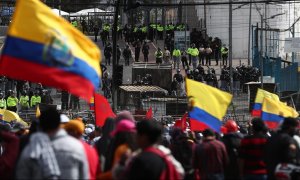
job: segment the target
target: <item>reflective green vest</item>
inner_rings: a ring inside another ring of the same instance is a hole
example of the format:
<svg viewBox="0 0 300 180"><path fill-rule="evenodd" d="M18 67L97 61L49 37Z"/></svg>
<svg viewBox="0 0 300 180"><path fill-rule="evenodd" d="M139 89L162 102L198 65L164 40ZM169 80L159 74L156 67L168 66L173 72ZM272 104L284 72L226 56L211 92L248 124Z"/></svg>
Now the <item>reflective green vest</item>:
<svg viewBox="0 0 300 180"><path fill-rule="evenodd" d="M223 55L228 54L228 49L226 47L222 47L221 50L221 54L225 54Z"/></svg>
<svg viewBox="0 0 300 180"><path fill-rule="evenodd" d="M0 109L6 109L6 100L4 99L0 99Z"/></svg>
<svg viewBox="0 0 300 180"><path fill-rule="evenodd" d="M161 32L164 30L164 27L160 26L158 26L157 29L160 33Z"/></svg>
<svg viewBox="0 0 300 180"><path fill-rule="evenodd" d="M145 26L143 27L141 28L143 29L141 29L143 33L146 33L147 31L147 27Z"/></svg>
<svg viewBox="0 0 300 180"><path fill-rule="evenodd" d="M163 52L161 51L156 51L155 54L156 58L162 58L163 56Z"/></svg>
<svg viewBox="0 0 300 180"><path fill-rule="evenodd" d="M21 95L20 100L19 102L22 107L29 107L29 97L27 96L22 96Z"/></svg>
<svg viewBox="0 0 300 180"><path fill-rule="evenodd" d="M30 106L33 107L40 103L41 103L41 97L39 96L32 96L31 98L31 102Z"/></svg>
<svg viewBox="0 0 300 180"><path fill-rule="evenodd" d="M176 57L180 57L181 55L181 51L178 49L174 49L173 52L173 56Z"/></svg>
<svg viewBox="0 0 300 180"><path fill-rule="evenodd" d="M9 96L7 99L7 107L12 107L17 106L18 100L16 97Z"/></svg>
<svg viewBox="0 0 300 180"><path fill-rule="evenodd" d="M191 48L191 53L190 51L191 56L198 56L199 54L199 50L196 48Z"/></svg>

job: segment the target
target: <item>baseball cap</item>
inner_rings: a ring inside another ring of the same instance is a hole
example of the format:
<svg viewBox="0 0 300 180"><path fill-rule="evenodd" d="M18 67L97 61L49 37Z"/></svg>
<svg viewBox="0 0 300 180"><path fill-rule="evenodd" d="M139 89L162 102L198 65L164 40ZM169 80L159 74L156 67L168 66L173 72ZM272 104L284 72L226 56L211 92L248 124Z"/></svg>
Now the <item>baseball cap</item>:
<svg viewBox="0 0 300 180"><path fill-rule="evenodd" d="M113 131L112 131L111 135L114 136L118 133L121 132L136 132L136 127L134 122L130 120L124 119L120 121L117 125L115 130Z"/></svg>

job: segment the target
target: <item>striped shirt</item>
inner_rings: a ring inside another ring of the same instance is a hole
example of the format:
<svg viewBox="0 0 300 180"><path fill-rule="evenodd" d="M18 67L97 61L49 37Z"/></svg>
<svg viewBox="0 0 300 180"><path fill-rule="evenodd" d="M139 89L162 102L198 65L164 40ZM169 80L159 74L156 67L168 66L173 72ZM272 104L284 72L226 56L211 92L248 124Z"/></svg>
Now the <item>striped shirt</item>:
<svg viewBox="0 0 300 180"><path fill-rule="evenodd" d="M265 145L267 141L267 137L264 135L250 135L242 139L240 148L239 157L244 160L244 174L267 174L266 165L264 161L264 151Z"/></svg>

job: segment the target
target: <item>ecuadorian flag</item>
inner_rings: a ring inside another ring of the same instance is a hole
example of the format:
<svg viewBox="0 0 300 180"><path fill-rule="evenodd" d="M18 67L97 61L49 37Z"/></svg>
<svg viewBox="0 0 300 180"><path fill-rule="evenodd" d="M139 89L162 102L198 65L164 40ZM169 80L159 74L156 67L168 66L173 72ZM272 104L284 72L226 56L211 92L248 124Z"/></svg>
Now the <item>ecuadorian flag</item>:
<svg viewBox="0 0 300 180"><path fill-rule="evenodd" d="M4 47L2 53L0 63L0 74L8 76L12 78L42 83L46 85L66 90L75 95L82 97L88 101L93 96L94 90L100 86L100 51L96 45L68 22L62 18L54 14L51 9L46 6L39 0L17 0L15 11L12 21L9 27Z"/></svg>
<svg viewBox="0 0 300 180"><path fill-rule="evenodd" d="M279 102L280 101L278 95L271 93L262 89L258 88L254 104L252 112L252 116L257 117L261 117L262 109L262 105L265 97L267 97L274 100Z"/></svg>
<svg viewBox="0 0 300 180"><path fill-rule="evenodd" d="M220 132L221 127L223 118L227 111L227 109L230 104L232 99L232 95L226 92L224 92L218 89L205 84L190 79L186 79L186 85L187 93L192 109L189 113L191 130L196 131L201 131L207 129L205 128L210 128L216 131L216 132Z"/></svg>
<svg viewBox="0 0 300 180"><path fill-rule="evenodd" d="M267 97L265 97L263 101L262 109L262 113L261 117L263 121L264 120L266 124L270 129L274 129L277 128L278 124L286 117L288 117L297 118L299 115L296 110L282 102L274 100L274 99Z"/></svg>

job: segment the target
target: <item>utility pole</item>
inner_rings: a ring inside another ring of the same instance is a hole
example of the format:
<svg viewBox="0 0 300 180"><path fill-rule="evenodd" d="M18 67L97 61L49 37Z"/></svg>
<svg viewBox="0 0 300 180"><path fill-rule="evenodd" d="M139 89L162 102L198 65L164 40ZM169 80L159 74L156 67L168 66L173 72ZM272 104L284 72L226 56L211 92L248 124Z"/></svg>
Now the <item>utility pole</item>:
<svg viewBox="0 0 300 180"><path fill-rule="evenodd" d="M233 57L232 54L233 53L232 50L232 10L233 12L232 7L232 0L229 0L229 59L230 75L230 89L233 94L233 76L232 61L233 60L232 57Z"/></svg>
<svg viewBox="0 0 300 180"><path fill-rule="evenodd" d="M185 6L185 50L187 50L187 27L186 29L187 25L187 6ZM184 0L186 1L188 0Z"/></svg>
<svg viewBox="0 0 300 180"><path fill-rule="evenodd" d="M115 73L116 69L117 51L117 34L118 18L119 12L120 0L116 0L115 5L115 11L114 18L113 31L112 36L113 34L113 55L112 72L112 77L114 78ZM114 80L112 82L112 94L113 110L117 111L117 93L116 95L117 86Z"/></svg>
<svg viewBox="0 0 300 180"><path fill-rule="evenodd" d="M249 16L249 25L248 40L248 66L250 65L251 53L250 54L251 50L251 46L250 48L251 44L251 35L252 25L251 27L252 21L252 0L250 0Z"/></svg>

